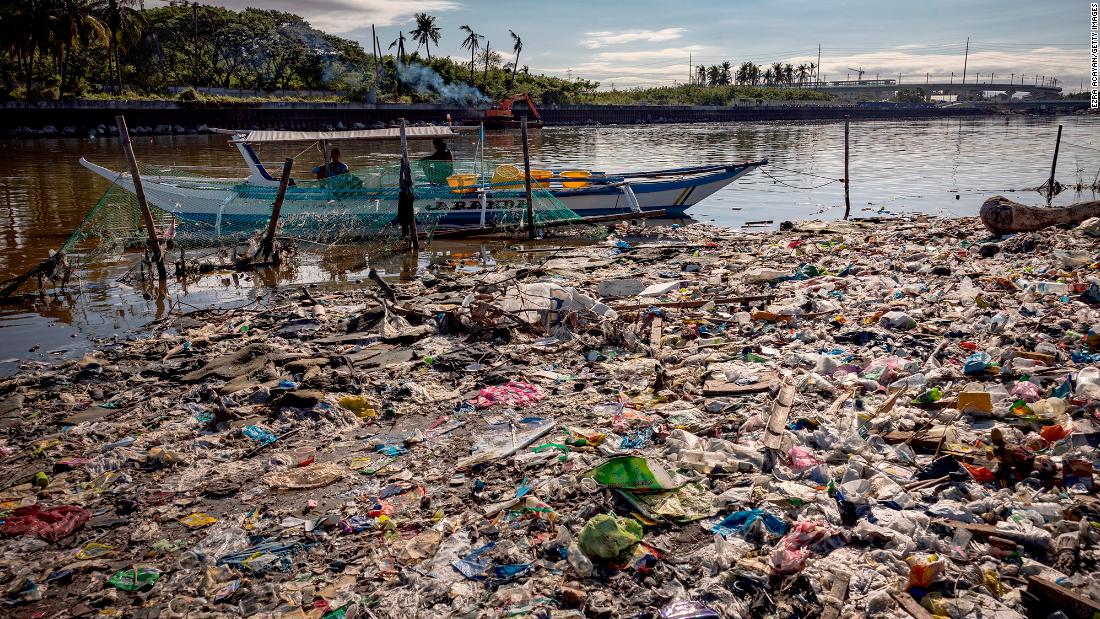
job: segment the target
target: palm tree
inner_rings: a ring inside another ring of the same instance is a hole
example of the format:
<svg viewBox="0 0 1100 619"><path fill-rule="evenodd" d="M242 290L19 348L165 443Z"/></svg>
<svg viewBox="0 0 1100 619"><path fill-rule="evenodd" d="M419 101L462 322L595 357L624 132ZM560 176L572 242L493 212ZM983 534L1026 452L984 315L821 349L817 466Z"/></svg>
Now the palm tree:
<svg viewBox="0 0 1100 619"><path fill-rule="evenodd" d="M4 27L0 32L4 47L13 56L24 79L25 87L25 99L31 100L33 91L34 68L38 54L49 48L52 36L49 27L49 17L45 3L33 0L18 0L17 2L5 3L0 8L0 16L4 17Z"/></svg>
<svg viewBox="0 0 1100 619"><path fill-rule="evenodd" d="M718 65L712 65L707 68L707 78L709 86L717 86L719 82L720 78L720 73L721 71Z"/></svg>
<svg viewBox="0 0 1100 619"><path fill-rule="evenodd" d="M771 85L774 78L774 74L772 69L770 66L763 74L763 79L766 85Z"/></svg>
<svg viewBox="0 0 1100 619"><path fill-rule="evenodd" d="M732 80L732 67L731 62L727 60L721 64L720 75L720 83L727 86L731 84Z"/></svg>
<svg viewBox="0 0 1100 619"><path fill-rule="evenodd" d="M749 84L753 78L753 69L754 65L750 62L745 61L737 69L735 81L739 84L744 85Z"/></svg>
<svg viewBox="0 0 1100 619"><path fill-rule="evenodd" d="M513 31L509 29L509 33L513 41L513 50L516 54L516 58L512 66L512 73L510 81L509 80L508 90L511 91L513 87L520 54L523 48L523 40Z"/></svg>
<svg viewBox="0 0 1100 619"><path fill-rule="evenodd" d="M106 26L92 13L96 9L95 0L64 0L62 9L55 15L51 17L52 23L55 63L60 79L60 92L66 91L69 61L73 49L79 45L89 43L108 44L110 38Z"/></svg>
<svg viewBox="0 0 1100 619"><path fill-rule="evenodd" d="M136 4L136 0L107 0L105 10L105 22L110 33L110 38L108 44L108 73L111 74L111 63L113 59L116 91L121 91L122 85L121 62L121 52L134 44L139 40L144 24L144 18L130 7Z"/></svg>
<svg viewBox="0 0 1100 619"><path fill-rule="evenodd" d="M414 15L416 24L416 28L410 32L410 36L418 42L417 51L421 46L425 48L428 60L431 61L430 49L430 45L434 43L437 47L441 38L441 30L436 24L436 17L422 12Z"/></svg>
<svg viewBox="0 0 1100 619"><path fill-rule="evenodd" d="M400 63L404 64L406 60L404 42L405 39L403 31L399 31L399 36L394 41L389 44L388 49L392 49L397 48L397 58Z"/></svg>
<svg viewBox="0 0 1100 619"><path fill-rule="evenodd" d="M784 82L788 85L792 85L794 81L794 67L788 63L783 66L783 78Z"/></svg>
<svg viewBox="0 0 1100 619"><path fill-rule="evenodd" d="M698 65L696 68L697 76L696 81L700 86L705 86L707 81L707 69L705 65Z"/></svg>
<svg viewBox="0 0 1100 619"><path fill-rule="evenodd" d="M808 75L808 66L804 63L798 65L796 70L798 79L799 87L802 87Z"/></svg>
<svg viewBox="0 0 1100 619"><path fill-rule="evenodd" d="M771 65L772 81L773 86L778 84L782 82L784 72L782 63L776 62Z"/></svg>
<svg viewBox="0 0 1100 619"><path fill-rule="evenodd" d="M469 49L471 54L470 69L470 83L473 84L474 80L474 66L475 54L480 48L480 42L483 37L479 34L475 33L468 25L464 25L459 28L467 34L461 45L462 49Z"/></svg>
<svg viewBox="0 0 1100 619"><path fill-rule="evenodd" d="M818 67L814 62L809 62L808 66L810 77L814 82L819 81L816 71Z"/></svg>

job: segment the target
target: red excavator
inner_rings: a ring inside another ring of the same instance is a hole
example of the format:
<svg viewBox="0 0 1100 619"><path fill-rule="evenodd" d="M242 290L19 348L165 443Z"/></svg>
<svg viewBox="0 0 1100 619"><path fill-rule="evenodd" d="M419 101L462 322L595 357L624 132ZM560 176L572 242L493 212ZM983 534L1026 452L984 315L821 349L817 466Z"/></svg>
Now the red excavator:
<svg viewBox="0 0 1100 619"><path fill-rule="evenodd" d="M535 106L531 97L525 93L520 93L504 99L496 105L485 111L484 124L487 129L516 128L520 126L521 116L527 116L528 122L528 127L538 127L542 124L540 115ZM518 103L527 105L527 111L521 111L518 115L513 107Z"/></svg>

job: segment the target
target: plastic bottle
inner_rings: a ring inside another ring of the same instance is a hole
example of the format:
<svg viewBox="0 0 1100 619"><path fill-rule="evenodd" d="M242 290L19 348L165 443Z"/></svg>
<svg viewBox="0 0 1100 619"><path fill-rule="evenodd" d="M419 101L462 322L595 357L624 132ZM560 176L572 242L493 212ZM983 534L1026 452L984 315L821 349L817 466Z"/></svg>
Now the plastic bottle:
<svg viewBox="0 0 1100 619"><path fill-rule="evenodd" d="M585 578L591 576L594 570L594 566L590 559L584 554L576 543L569 544L567 558L569 563L580 577Z"/></svg>
<svg viewBox="0 0 1100 619"><path fill-rule="evenodd" d="M1035 282L1031 285L1034 292L1041 295L1052 294L1059 296L1068 294L1070 289L1068 284L1057 282L1043 281L1041 282Z"/></svg>

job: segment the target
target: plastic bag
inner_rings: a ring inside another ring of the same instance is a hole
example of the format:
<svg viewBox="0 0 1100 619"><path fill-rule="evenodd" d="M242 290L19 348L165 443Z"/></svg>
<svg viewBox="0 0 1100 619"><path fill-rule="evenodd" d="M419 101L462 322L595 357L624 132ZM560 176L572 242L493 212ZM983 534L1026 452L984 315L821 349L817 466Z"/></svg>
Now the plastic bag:
<svg viewBox="0 0 1100 619"><path fill-rule="evenodd" d="M912 556L906 559L910 566L910 570L908 588L918 587L925 589L929 588L933 583L941 578L945 569L945 561L937 554L921 555Z"/></svg>
<svg viewBox="0 0 1100 619"><path fill-rule="evenodd" d="M757 520L762 520L765 527L769 532L775 535L784 535L787 531L788 525L779 518L760 509L736 511L728 515L710 530L715 533L727 536L736 532L745 534Z"/></svg>
<svg viewBox="0 0 1100 619"><path fill-rule="evenodd" d="M679 487L673 481L665 469L658 464L643 457L629 456L625 456L612 459L590 470L585 476L593 478L602 485L611 488L631 490L670 490Z"/></svg>
<svg viewBox="0 0 1100 619"><path fill-rule="evenodd" d="M17 508L4 522L1 530L5 536L35 535L51 542L55 542L67 536L85 524L91 518L91 512L77 506L65 505L43 509L39 503L31 506Z"/></svg>
<svg viewBox="0 0 1100 619"><path fill-rule="evenodd" d="M643 530L641 524L632 518L618 517L607 514L599 514L590 519L584 526L579 534L578 545L585 555L608 560L613 560L617 559L641 540L643 535Z"/></svg>

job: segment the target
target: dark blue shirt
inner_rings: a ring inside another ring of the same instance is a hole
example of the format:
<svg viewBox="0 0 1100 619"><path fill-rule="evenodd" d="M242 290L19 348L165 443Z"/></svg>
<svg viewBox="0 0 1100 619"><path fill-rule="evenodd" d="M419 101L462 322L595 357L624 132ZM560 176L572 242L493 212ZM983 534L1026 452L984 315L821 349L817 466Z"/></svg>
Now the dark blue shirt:
<svg viewBox="0 0 1100 619"><path fill-rule="evenodd" d="M321 178L326 178L336 176L347 173L349 170L348 166L342 162L334 162L330 161L327 165L314 167L312 171L316 174L320 174ZM321 173L323 169L325 173Z"/></svg>

